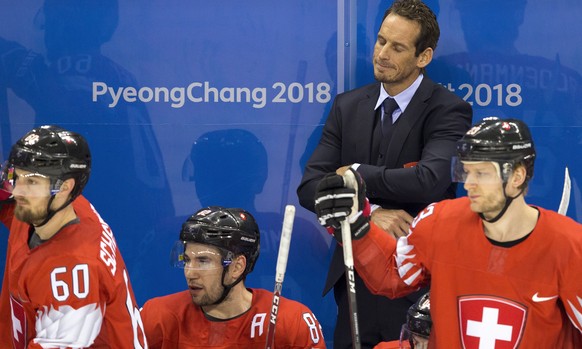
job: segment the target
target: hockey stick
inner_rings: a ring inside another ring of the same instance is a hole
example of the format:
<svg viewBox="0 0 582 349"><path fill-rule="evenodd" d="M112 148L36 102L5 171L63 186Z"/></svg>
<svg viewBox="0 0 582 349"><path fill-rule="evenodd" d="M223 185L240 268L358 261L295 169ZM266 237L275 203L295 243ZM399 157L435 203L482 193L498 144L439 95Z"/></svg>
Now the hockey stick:
<svg viewBox="0 0 582 349"><path fill-rule="evenodd" d="M570 179L568 167L565 167L565 174L563 191L561 200L559 206L558 211L557 211L559 214L566 215L568 208L570 200L571 186L571 181Z"/></svg>
<svg viewBox="0 0 582 349"><path fill-rule="evenodd" d="M346 219L341 222L342 243L347 286L351 329L353 348L360 349L361 347L359 331L355 282L354 266L352 246L351 230L348 216ZM343 177L347 187L352 188L357 188L357 183L354 174L350 171L346 171Z"/></svg>
<svg viewBox="0 0 582 349"><path fill-rule="evenodd" d="M270 318L267 333L265 348L269 349L273 348L274 344L275 327L277 319L279 303L287 264L295 213L295 207L292 205L287 205L285 209L283 224L276 267L275 284L273 295L273 301L271 309Z"/></svg>

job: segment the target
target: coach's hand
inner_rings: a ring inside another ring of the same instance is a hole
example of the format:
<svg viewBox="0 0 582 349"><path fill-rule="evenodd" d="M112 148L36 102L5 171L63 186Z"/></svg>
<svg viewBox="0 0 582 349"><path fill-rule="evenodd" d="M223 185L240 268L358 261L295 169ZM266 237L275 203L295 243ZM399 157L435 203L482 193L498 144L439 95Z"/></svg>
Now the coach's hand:
<svg viewBox="0 0 582 349"><path fill-rule="evenodd" d="M414 218L404 210L386 209L380 208L374 209L371 215L371 221L377 226L388 233L396 239L406 235L411 224Z"/></svg>
<svg viewBox="0 0 582 349"><path fill-rule="evenodd" d="M362 237L369 231L370 213L370 206L366 196L365 183L357 171L348 168L342 176L335 173L331 173L325 176L317 185L315 197L315 208L318 218L320 224L326 227L329 233L333 235L341 244L341 222L347 218L349 220L353 239L358 239Z"/></svg>

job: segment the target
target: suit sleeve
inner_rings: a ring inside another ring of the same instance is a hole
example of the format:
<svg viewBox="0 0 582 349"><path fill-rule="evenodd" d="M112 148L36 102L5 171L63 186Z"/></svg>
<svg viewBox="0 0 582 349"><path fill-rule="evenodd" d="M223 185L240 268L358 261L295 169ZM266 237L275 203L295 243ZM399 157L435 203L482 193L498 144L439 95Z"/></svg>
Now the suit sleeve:
<svg viewBox="0 0 582 349"><path fill-rule="evenodd" d="M333 172L338 168L342 166L341 161L342 141L341 132L341 112L338 106L338 98L336 98L333 104L323 129L320 141L310 158L306 166L302 180L297 190L299 201L301 206L315 213L314 202L316 187L320 179L324 177L327 173Z"/></svg>
<svg viewBox="0 0 582 349"><path fill-rule="evenodd" d="M375 197L387 199L391 201L403 203L412 202L421 202L428 203L442 200L451 183L450 173L451 159L455 155L456 143L466 132L470 128L472 120L472 110L469 104L442 88L437 87L431 96L423 113L427 114L422 126L422 151L419 161L415 166L406 168L391 168L366 164L362 164L358 169L366 183L369 196L372 201ZM408 146L405 142L404 147Z"/></svg>

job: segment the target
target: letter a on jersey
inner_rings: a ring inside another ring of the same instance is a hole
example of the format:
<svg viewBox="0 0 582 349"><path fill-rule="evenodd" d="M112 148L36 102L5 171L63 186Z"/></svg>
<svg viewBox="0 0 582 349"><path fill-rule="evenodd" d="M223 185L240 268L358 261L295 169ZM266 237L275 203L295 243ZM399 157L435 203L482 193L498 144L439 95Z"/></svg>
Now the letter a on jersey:
<svg viewBox="0 0 582 349"><path fill-rule="evenodd" d="M467 296L459 298L459 315L462 343L464 349L516 349L522 337L527 312L527 308L520 304L507 299L489 296Z"/></svg>

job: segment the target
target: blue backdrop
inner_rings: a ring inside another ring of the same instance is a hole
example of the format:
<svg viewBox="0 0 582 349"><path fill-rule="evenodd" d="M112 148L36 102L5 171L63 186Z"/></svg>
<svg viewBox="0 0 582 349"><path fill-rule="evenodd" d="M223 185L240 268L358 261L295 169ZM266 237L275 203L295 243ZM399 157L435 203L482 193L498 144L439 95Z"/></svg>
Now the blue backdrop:
<svg viewBox="0 0 582 349"><path fill-rule="evenodd" d="M317 224L314 215L298 206L295 190L301 178L303 166L317 142L333 97L340 92L372 81L371 54L382 14L392 1L310 1L210 1L24 0L18 1L0 0L0 146L4 159L13 142L37 124L58 124L81 133L89 140L94 158L93 172L85 193L112 228L128 267L139 305L152 297L179 291L186 287L182 271L169 267L168 254L184 219L206 204L244 207L255 215L262 232L261 257L246 284L272 290L282 217L286 203L298 207L283 295L309 305L320 321L330 345L336 313L332 296L320 297L330 255L331 238ZM476 121L489 115L521 118L531 126L537 146L536 172L527 199L532 203L557 210L562 193L564 170L567 165L573 180L569 216L582 219L581 194L579 189L582 111L582 40L579 35L582 3L572 0L432 0L427 2L438 15L442 36L427 74L473 104ZM0 238L0 252L5 253L6 238Z"/></svg>

